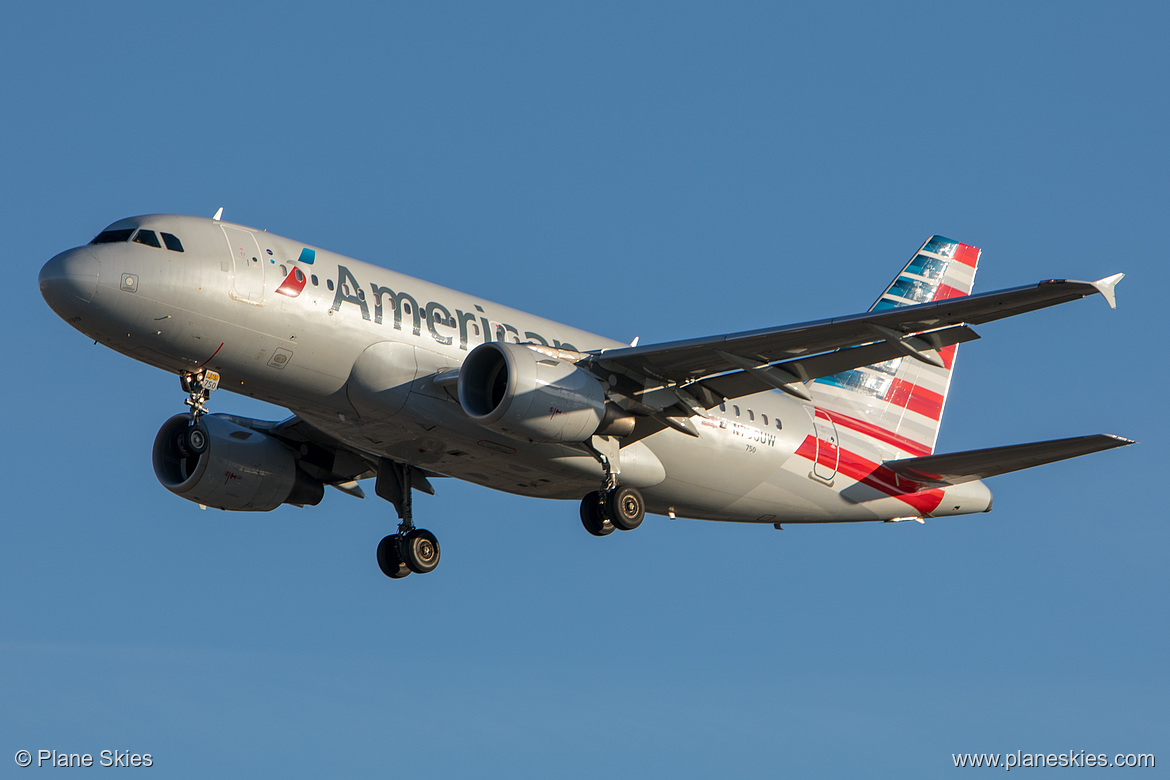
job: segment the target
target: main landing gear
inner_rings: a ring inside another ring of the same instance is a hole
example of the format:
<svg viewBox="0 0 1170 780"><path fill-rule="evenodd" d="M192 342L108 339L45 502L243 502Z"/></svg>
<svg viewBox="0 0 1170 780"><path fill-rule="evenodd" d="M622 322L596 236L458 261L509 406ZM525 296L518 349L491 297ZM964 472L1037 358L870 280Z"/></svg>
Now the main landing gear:
<svg viewBox="0 0 1170 780"><path fill-rule="evenodd" d="M595 536L606 536L616 529L625 530L633 530L641 524L645 513L645 504L641 493L635 488L628 486L618 486L605 491L594 491L586 495L581 501L580 514L583 525L589 533Z"/></svg>
<svg viewBox="0 0 1170 780"><path fill-rule="evenodd" d="M580 510L581 519L586 531L595 536L606 536L616 529L633 530L641 524L645 513L645 502L640 492L635 487L618 485L619 472L620 445L617 439L607 436L593 436L585 448L601 463L604 476L601 489L587 494L582 500Z"/></svg>
<svg viewBox="0 0 1170 780"><path fill-rule="evenodd" d="M438 565L440 558L440 546L435 536L427 530L415 528L412 519L412 466L384 460L380 463L375 490L376 494L394 504L401 521L396 532L383 538L377 547L377 559L379 567L386 576L392 579L401 579L413 572L423 574L433 571Z"/></svg>

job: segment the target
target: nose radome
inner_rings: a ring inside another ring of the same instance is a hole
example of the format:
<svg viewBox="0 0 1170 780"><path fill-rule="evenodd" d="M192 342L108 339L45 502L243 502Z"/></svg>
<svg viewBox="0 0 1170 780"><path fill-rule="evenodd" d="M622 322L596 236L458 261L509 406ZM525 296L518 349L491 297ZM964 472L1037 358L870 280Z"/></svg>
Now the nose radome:
<svg viewBox="0 0 1170 780"><path fill-rule="evenodd" d="M71 316L80 304L89 303L93 298L97 287L100 262L96 255L87 247L80 247L63 252L50 259L42 268L39 275L39 287L42 295L51 308L63 317Z"/></svg>

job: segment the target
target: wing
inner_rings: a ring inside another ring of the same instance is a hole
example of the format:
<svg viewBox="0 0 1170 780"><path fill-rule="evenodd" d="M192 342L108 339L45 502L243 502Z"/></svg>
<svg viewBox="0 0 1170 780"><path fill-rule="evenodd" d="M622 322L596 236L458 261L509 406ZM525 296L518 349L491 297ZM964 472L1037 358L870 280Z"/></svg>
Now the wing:
<svg viewBox="0 0 1170 780"><path fill-rule="evenodd" d="M942 365L936 350L979 337L968 327L1071 301L1099 293L1115 308L1114 288L1124 274L1119 274L1097 281L1048 280L1033 285L794 325L652 345L604 350L586 357L582 363L600 373L619 374L627 380L611 395L631 412L656 417L663 423L693 433L684 421L692 412L713 407L723 399L742 396L774 387L808 399L801 382L907 355L934 365Z"/></svg>
<svg viewBox="0 0 1170 780"><path fill-rule="evenodd" d="M1133 440L1111 435L1101 434L946 454L887 461L883 465L901 477L932 487L953 485L1045 464L1104 450L1133 444Z"/></svg>

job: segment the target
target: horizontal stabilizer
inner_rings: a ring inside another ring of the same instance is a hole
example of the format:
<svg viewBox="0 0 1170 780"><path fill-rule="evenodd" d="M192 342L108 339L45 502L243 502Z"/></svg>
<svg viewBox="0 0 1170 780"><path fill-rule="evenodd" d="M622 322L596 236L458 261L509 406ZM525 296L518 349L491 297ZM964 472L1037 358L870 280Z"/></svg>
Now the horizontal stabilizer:
<svg viewBox="0 0 1170 780"><path fill-rule="evenodd" d="M1111 435L1093 435L937 455L887 461L883 465L899 476L918 482L938 486L952 485L994 476L1135 443L1131 440Z"/></svg>

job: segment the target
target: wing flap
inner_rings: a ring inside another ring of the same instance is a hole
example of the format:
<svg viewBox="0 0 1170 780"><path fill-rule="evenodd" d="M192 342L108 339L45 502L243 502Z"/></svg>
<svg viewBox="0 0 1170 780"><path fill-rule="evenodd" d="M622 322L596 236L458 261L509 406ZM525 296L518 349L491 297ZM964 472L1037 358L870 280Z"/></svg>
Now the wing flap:
<svg viewBox="0 0 1170 780"><path fill-rule="evenodd" d="M959 484L1131 444L1132 440L1112 435L1100 434L953 453L887 461L883 465L901 477L930 486L943 486Z"/></svg>

